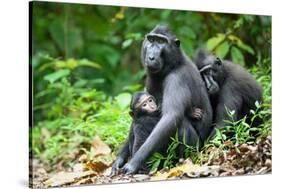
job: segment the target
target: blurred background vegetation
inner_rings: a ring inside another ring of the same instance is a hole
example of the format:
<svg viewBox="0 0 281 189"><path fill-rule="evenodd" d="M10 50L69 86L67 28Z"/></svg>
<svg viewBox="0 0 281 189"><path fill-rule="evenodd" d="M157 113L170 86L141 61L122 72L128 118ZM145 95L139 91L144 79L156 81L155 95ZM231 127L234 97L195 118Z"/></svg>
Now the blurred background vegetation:
<svg viewBox="0 0 281 189"><path fill-rule="evenodd" d="M37 158L49 164L61 162L65 165L70 165L78 154L91 152L90 144L94 136L99 135L115 152L125 139L130 125L130 119L127 112L132 92L144 89L144 82L145 74L140 61L140 54L141 44L145 34L158 24L168 24L181 41L183 49L192 59L197 47L205 47L222 58L231 60L246 67L257 79L264 89L265 104L268 110L267 115L271 114L271 16L262 16L198 12L106 6L37 2L33 2L32 13L32 42L31 63L33 74L33 104L34 126L30 132L32 139L32 151ZM271 122L267 121L267 127L271 126Z"/></svg>

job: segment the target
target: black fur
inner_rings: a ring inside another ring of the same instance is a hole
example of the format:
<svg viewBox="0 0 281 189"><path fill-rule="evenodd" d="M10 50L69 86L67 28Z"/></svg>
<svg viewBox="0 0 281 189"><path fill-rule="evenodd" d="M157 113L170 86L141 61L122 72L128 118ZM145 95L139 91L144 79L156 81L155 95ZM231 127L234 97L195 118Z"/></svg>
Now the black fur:
<svg viewBox="0 0 281 189"><path fill-rule="evenodd" d="M160 112L161 111L157 110L154 112L148 112L144 110L141 108L136 108L136 104L139 103L140 98L144 95L150 95L146 92L136 92L133 96L131 102L130 108L133 114L133 120L130 128L129 135L126 142L125 143L118 153L117 158L114 164L113 165L111 174L112 176L117 174L119 169L124 165L126 161L134 155L145 141L148 137L158 122L160 118ZM149 170L145 164L144 162L142 165L140 165L139 173L147 173L150 171Z"/></svg>
<svg viewBox="0 0 281 189"><path fill-rule="evenodd" d="M205 72L203 70L201 74L206 84L209 94L213 109L214 115L214 121L216 124L216 128L224 128L224 120L228 120L230 119L227 113L226 108L235 111L234 120L238 120L249 114L249 111L256 109L255 104L256 101L262 102L262 88L248 72L241 66L233 63L229 61L222 61L216 57L210 54L203 49L199 49L197 53L195 62L199 70L205 69L207 65L211 66L211 71ZM215 135L215 130L213 130L211 135Z"/></svg>
<svg viewBox="0 0 281 189"><path fill-rule="evenodd" d="M173 137L178 129L180 137L185 138L187 144L196 145L198 141L202 143L209 135L212 125L212 111L207 92L199 72L196 67L187 57L181 49L179 41L173 33L165 26L157 26L146 36L162 35L168 39L168 43L149 42L147 37L143 42L141 59L147 74L146 86L148 93L154 96L161 107L162 117L155 127L152 132L144 143L127 164L123 168L124 173L129 174L137 172L144 161L154 152L161 148L165 148L166 149L171 137ZM195 121L191 119L193 110L192 106L202 109L203 113L203 118L199 121Z"/></svg>

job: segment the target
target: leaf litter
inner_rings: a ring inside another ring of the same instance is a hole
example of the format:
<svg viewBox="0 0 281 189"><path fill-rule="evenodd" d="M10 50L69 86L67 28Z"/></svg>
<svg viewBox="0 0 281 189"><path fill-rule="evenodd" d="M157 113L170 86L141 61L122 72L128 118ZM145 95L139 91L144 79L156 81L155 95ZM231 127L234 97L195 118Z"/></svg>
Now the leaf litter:
<svg viewBox="0 0 281 189"><path fill-rule="evenodd" d="M125 183L132 182L166 180L188 178L210 177L223 176L229 176L253 174L262 174L271 173L272 165L272 142L271 135L265 138L257 139L256 144L243 144L235 145L230 141L226 141L224 145L228 146L228 150L222 150L222 148L218 148L210 147L208 150L209 153L208 160L199 164L194 164L190 158L183 161L176 166L170 169L164 168L156 172L148 174L120 175L109 177L111 170L111 166L114 160L110 148L96 135L91 145L91 154L81 154L76 163L73 165L71 170L65 171L47 173L47 172L43 165L37 160L33 160L33 186L37 188L41 188L61 186L92 184Z"/></svg>

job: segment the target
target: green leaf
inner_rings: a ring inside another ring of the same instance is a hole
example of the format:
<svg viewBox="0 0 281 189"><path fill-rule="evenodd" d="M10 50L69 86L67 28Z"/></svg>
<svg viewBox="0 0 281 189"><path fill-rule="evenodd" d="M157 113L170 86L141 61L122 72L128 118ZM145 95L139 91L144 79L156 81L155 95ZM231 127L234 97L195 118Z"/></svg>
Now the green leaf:
<svg viewBox="0 0 281 189"><path fill-rule="evenodd" d="M261 106L260 102L259 101L255 101L255 105L258 110Z"/></svg>
<svg viewBox="0 0 281 189"><path fill-rule="evenodd" d="M89 66L97 69L101 69L102 68L101 65L98 64L98 63L90 61L86 59L82 59L81 61L80 59L78 66Z"/></svg>
<svg viewBox="0 0 281 189"><path fill-rule="evenodd" d="M142 39L142 34L140 33L130 33L126 34L126 37L124 38L129 39L136 40L137 41Z"/></svg>
<svg viewBox="0 0 281 189"><path fill-rule="evenodd" d="M230 46L228 42L226 41L224 42L217 47L216 51L216 55L221 58L223 59L227 54L229 51Z"/></svg>
<svg viewBox="0 0 281 189"><path fill-rule="evenodd" d="M206 46L207 44L207 50L212 51L213 51L215 47L219 44L225 39L225 35L223 34L218 33L216 37L211 38L208 40Z"/></svg>
<svg viewBox="0 0 281 189"><path fill-rule="evenodd" d="M242 26L244 22L243 17L239 18L234 24L234 28L236 29L241 27Z"/></svg>
<svg viewBox="0 0 281 189"><path fill-rule="evenodd" d="M240 40L238 41L237 42L237 46L242 49L251 54L252 55L256 54L255 53L253 49L249 46L244 43Z"/></svg>
<svg viewBox="0 0 281 189"><path fill-rule="evenodd" d="M253 55L255 54L254 50L249 46L244 43L240 38L234 35L230 35L229 34L228 39L234 43L240 48L244 50Z"/></svg>
<svg viewBox="0 0 281 189"><path fill-rule="evenodd" d="M68 76L70 74L70 70L68 69L61 69L63 70L59 70L53 73L49 74L45 76L44 75L44 80L46 80L50 82L51 83L53 83L57 80L64 77Z"/></svg>
<svg viewBox="0 0 281 189"><path fill-rule="evenodd" d="M129 39L125 40L122 44L122 49L124 49L128 47L132 44L133 40L134 39Z"/></svg>
<svg viewBox="0 0 281 189"><path fill-rule="evenodd" d="M238 48L233 46L231 49L231 54L232 60L233 62L241 65L245 65L244 57L242 53Z"/></svg>
<svg viewBox="0 0 281 189"><path fill-rule="evenodd" d="M65 61L61 60L58 60L54 61L54 64L56 68L63 69L68 69L72 70L80 66L87 66L92 67L97 69L101 69L102 67L97 63L90 61L86 59L77 60L72 58L66 60Z"/></svg>
<svg viewBox="0 0 281 189"><path fill-rule="evenodd" d="M96 84L101 84L105 83L105 79L103 78L96 78L98 79L93 79L91 82L91 83Z"/></svg>
<svg viewBox="0 0 281 189"><path fill-rule="evenodd" d="M119 94L119 95L115 97L115 99L117 102L118 106L122 109L124 109L128 107L130 103L131 99L131 97L132 97L130 93L123 93Z"/></svg>
<svg viewBox="0 0 281 189"><path fill-rule="evenodd" d="M73 58L69 59L68 59L64 61L63 60L59 60L55 61L55 67L58 68L64 68L71 69L71 70L77 67L78 63L79 62L75 59L71 59Z"/></svg>
<svg viewBox="0 0 281 189"><path fill-rule="evenodd" d="M51 39L56 43L60 50L63 50L64 48L64 41L65 39L63 26L62 22L63 23L62 19L58 18L56 19L55 19L49 24L48 29L50 33Z"/></svg>
<svg viewBox="0 0 281 189"><path fill-rule="evenodd" d="M157 170L161 162L161 159L159 159L155 161L152 165L151 170L152 172Z"/></svg>
<svg viewBox="0 0 281 189"><path fill-rule="evenodd" d="M137 84L133 85L125 86L121 89L124 91L132 91L132 92L140 90L144 87L143 86L139 84Z"/></svg>

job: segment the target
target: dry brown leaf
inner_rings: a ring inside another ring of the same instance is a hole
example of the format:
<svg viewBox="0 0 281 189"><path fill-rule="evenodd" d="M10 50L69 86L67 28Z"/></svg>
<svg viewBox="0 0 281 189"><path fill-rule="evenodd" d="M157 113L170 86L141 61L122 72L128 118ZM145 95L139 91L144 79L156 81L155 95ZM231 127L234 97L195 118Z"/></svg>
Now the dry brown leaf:
<svg viewBox="0 0 281 189"><path fill-rule="evenodd" d="M78 159L79 162L86 162L88 157L87 156L86 154L82 154Z"/></svg>
<svg viewBox="0 0 281 189"><path fill-rule="evenodd" d="M77 186L78 186L82 184L88 184L92 183L92 181L91 177L87 176L89 177L83 178L77 182L76 182L72 185Z"/></svg>
<svg viewBox="0 0 281 189"><path fill-rule="evenodd" d="M88 170L93 170L99 173L102 172L107 169L110 165L111 164L106 164L105 162L99 161L90 161L85 164L85 165Z"/></svg>
<svg viewBox="0 0 281 189"><path fill-rule="evenodd" d="M103 171L102 175L105 176L110 176L112 168L111 165L110 167Z"/></svg>
<svg viewBox="0 0 281 189"><path fill-rule="evenodd" d="M223 145L228 146L232 146L233 144L234 143L230 140L226 140L223 144Z"/></svg>
<svg viewBox="0 0 281 189"><path fill-rule="evenodd" d="M99 173L103 172L105 170L110 167L113 161L113 159L111 155L99 155L101 156L94 157L92 160L88 161L84 164L86 169L89 170L93 170Z"/></svg>
<svg viewBox="0 0 281 189"><path fill-rule="evenodd" d="M152 182L153 181L166 180L168 177L169 173L166 172L162 173L158 171L159 172L155 173L155 175L151 177Z"/></svg>
<svg viewBox="0 0 281 189"><path fill-rule="evenodd" d="M266 159L265 163L264 164L267 168L271 168L272 166L272 161L270 159Z"/></svg>
<svg viewBox="0 0 281 189"><path fill-rule="evenodd" d="M87 171L83 172L60 172L54 175L49 179L44 182L44 185L47 187L51 187L60 186L77 182L81 179L85 178L84 177L97 175L98 174L94 171Z"/></svg>
<svg viewBox="0 0 281 189"><path fill-rule="evenodd" d="M101 155L109 155L111 154L111 150L108 145L103 142L98 136L96 136L93 141L92 144L93 149L94 147L95 152L94 157Z"/></svg>
<svg viewBox="0 0 281 189"><path fill-rule="evenodd" d="M85 168L86 168L84 164L80 163L78 163L74 165L73 168L73 172L82 172L86 170Z"/></svg>
<svg viewBox="0 0 281 189"><path fill-rule="evenodd" d="M151 176L151 180L165 180L169 178L176 177L180 177L184 175L186 175L189 177L193 177L206 176L212 173L212 172L216 172L218 171L220 166L210 166L202 165L202 166L195 164L193 164L191 160L188 159L183 162L185 163L181 165L173 168L171 169L167 172L161 173L159 170L152 178Z"/></svg>

